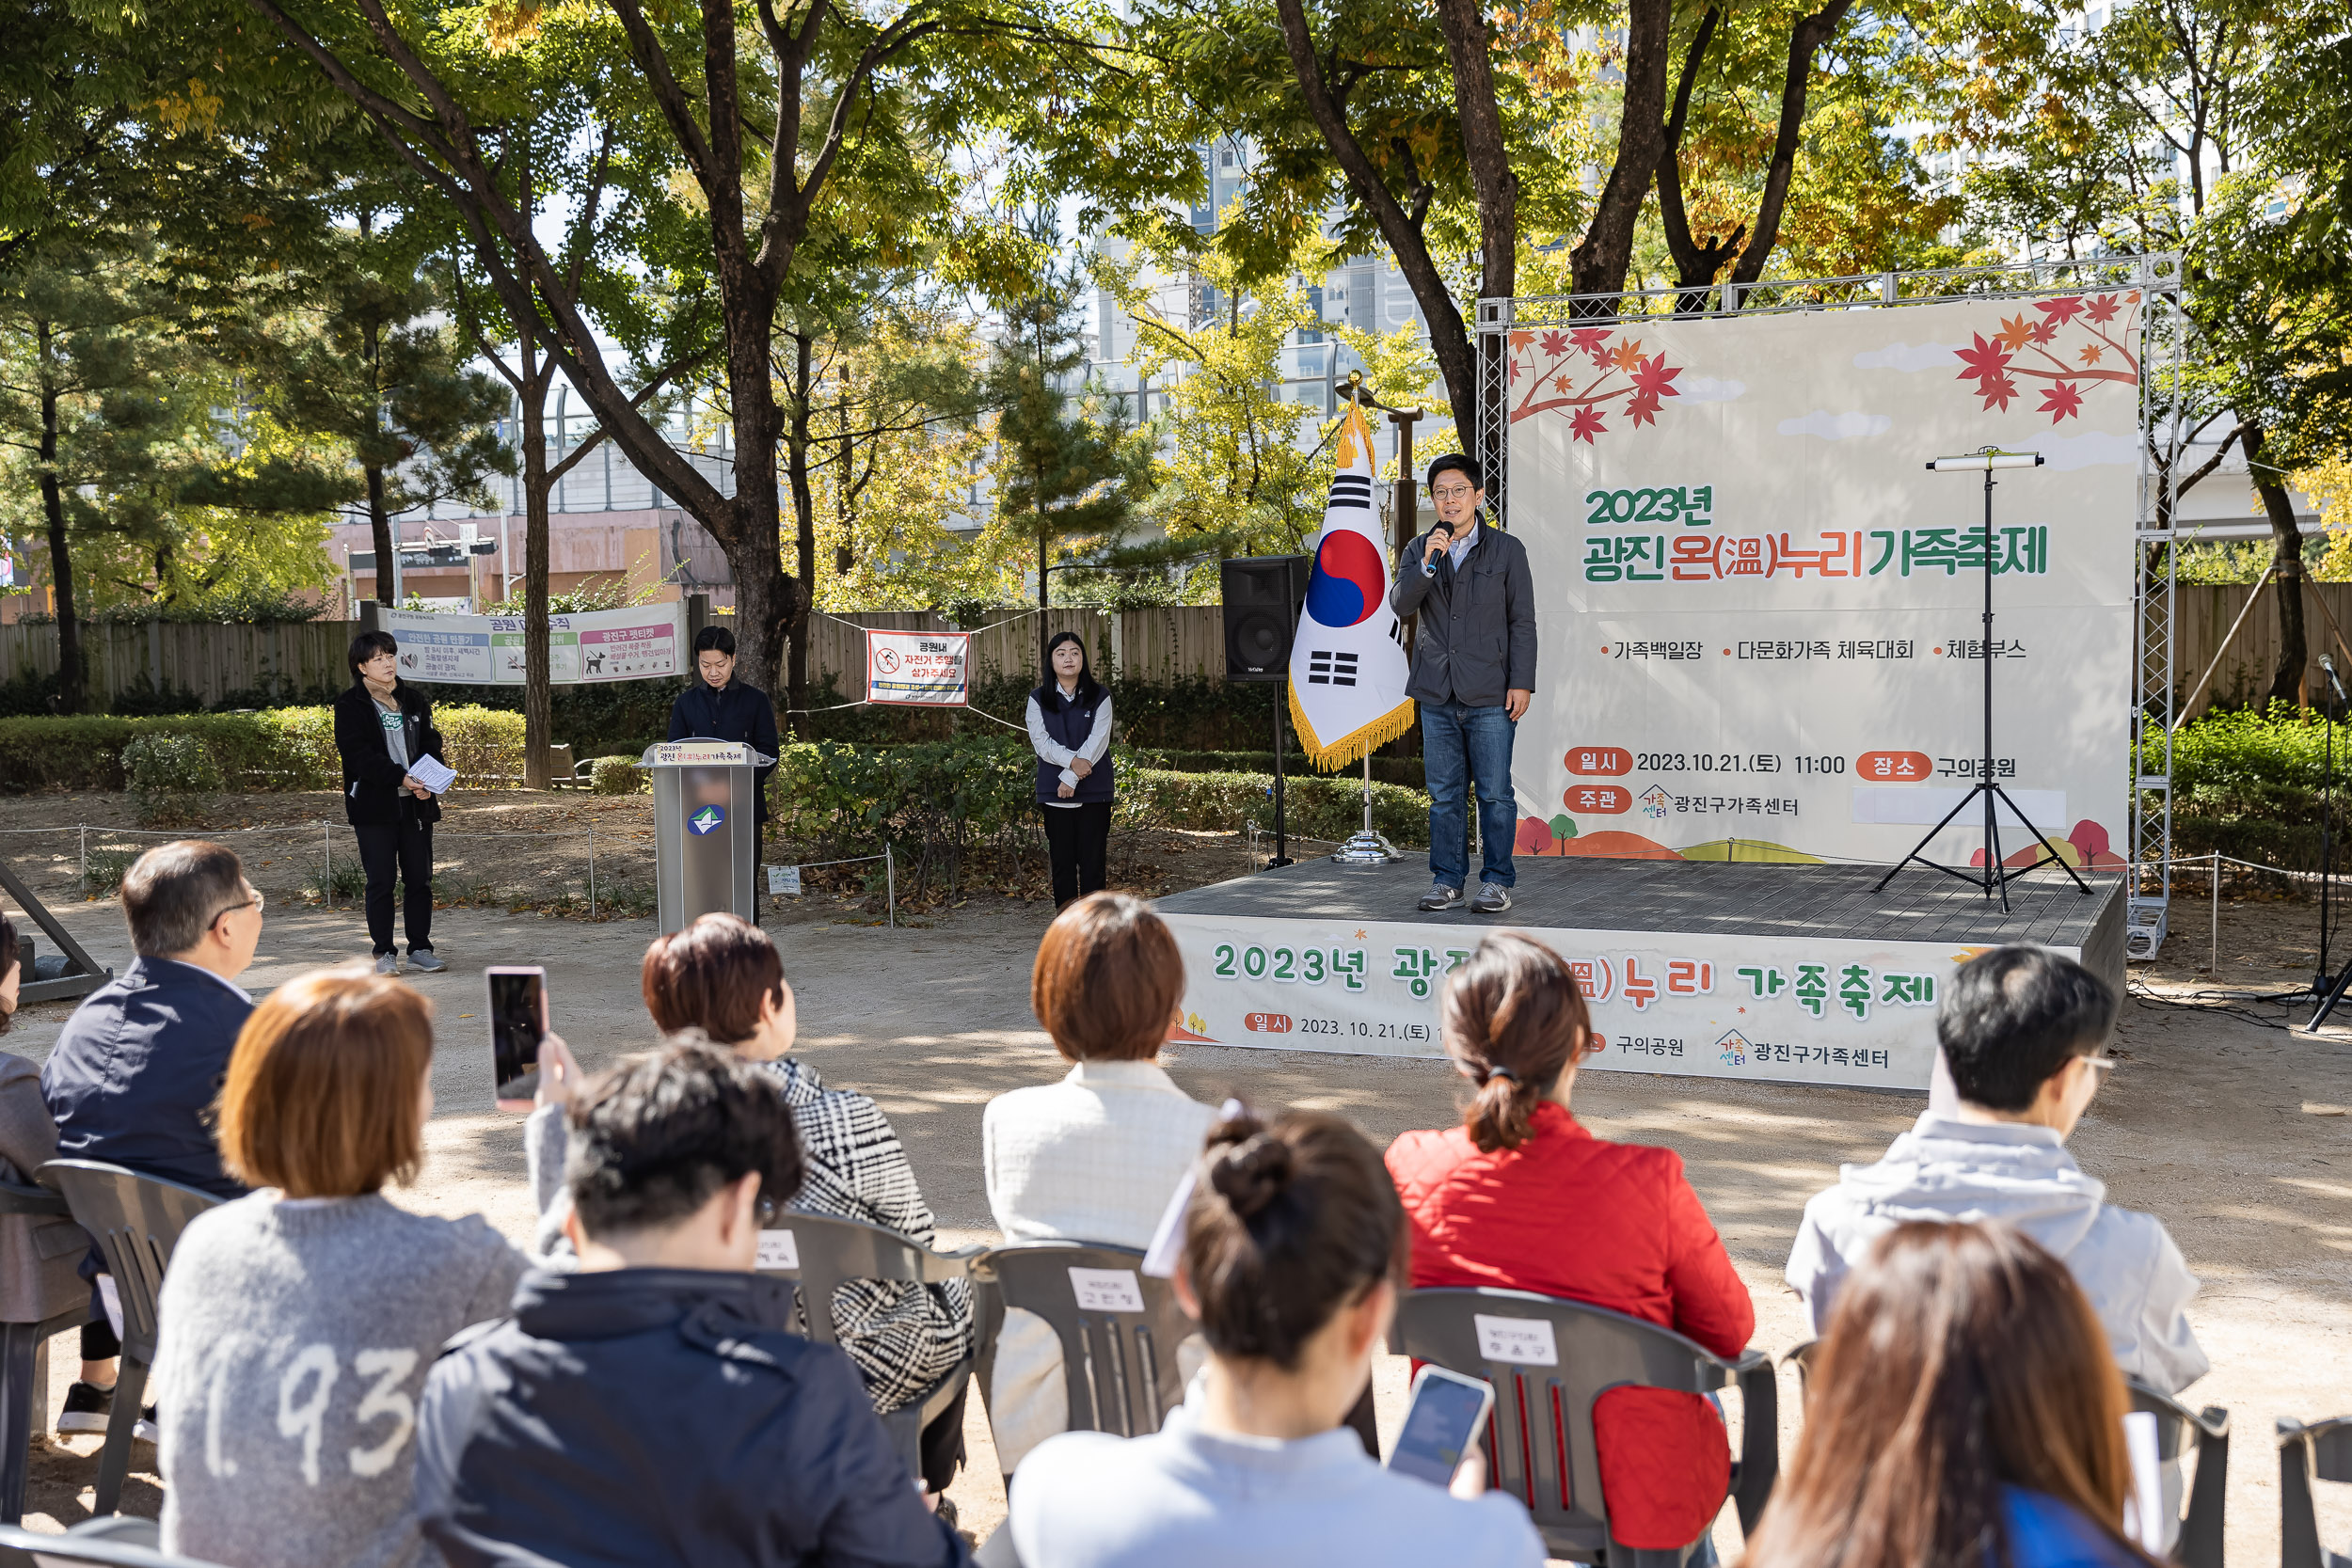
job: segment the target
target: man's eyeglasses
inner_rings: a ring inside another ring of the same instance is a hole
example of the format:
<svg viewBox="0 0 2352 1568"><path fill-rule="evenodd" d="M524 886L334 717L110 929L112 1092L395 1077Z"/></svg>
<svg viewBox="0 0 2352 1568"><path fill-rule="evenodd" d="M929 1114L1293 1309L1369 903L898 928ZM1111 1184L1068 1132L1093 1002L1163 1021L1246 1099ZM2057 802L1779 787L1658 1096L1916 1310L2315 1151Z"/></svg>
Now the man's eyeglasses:
<svg viewBox="0 0 2352 1568"><path fill-rule="evenodd" d="M247 907L255 908L258 911L265 906L265 896L258 890L251 890L252 897L222 908L215 912L208 921L206 928L208 930L227 914Z"/></svg>
<svg viewBox="0 0 2352 1568"><path fill-rule="evenodd" d="M1433 498L1441 500L1452 500L1468 499L1475 494L1474 488L1466 484L1432 489Z"/></svg>
<svg viewBox="0 0 2352 1568"><path fill-rule="evenodd" d="M2115 1069L2119 1064L2118 1059L2103 1053L2086 1055L2079 1058L2103 1077Z"/></svg>

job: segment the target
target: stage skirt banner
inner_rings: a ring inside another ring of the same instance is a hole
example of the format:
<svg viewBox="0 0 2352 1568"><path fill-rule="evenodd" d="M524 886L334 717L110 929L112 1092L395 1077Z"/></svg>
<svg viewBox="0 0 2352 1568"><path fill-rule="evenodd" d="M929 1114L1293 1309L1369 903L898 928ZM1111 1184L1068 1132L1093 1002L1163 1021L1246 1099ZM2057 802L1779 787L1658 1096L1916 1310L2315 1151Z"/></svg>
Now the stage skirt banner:
<svg viewBox="0 0 2352 1568"><path fill-rule="evenodd" d="M1529 929L1569 961L1587 999L1597 1046L1584 1069L1925 1090L1935 1057L1935 1011L1958 965L1984 948L1947 943L1580 930ZM1444 977L1474 946L1462 926L1192 915L1163 911L1184 958L1187 986L1172 1041L1416 1057L1443 1055L1438 1000Z"/></svg>
<svg viewBox="0 0 2352 1568"><path fill-rule="evenodd" d="M679 676L686 672L683 605L673 602L549 616L550 678L555 685ZM380 610L377 624L397 640L401 677L421 682L524 685L526 678L525 620L518 616L482 616Z"/></svg>
<svg viewBox="0 0 2352 1568"><path fill-rule="evenodd" d="M1527 545L1537 592L1541 684L1514 748L1519 853L1701 859L1895 862L1963 795L1981 767L1982 587L1994 574L1994 778L2073 863L2116 868L2124 846L2135 521L2138 475L2141 293L2120 289L1909 307L1513 330L1511 337L1509 526ZM1996 472L1990 558L1984 546L1982 474L1926 472L1927 462L1991 446L2042 454L2044 467ZM1982 814L1978 808L1932 847L1947 864L1982 863ZM2041 853L2004 821L2003 858Z"/></svg>
<svg viewBox="0 0 2352 1568"><path fill-rule="evenodd" d="M969 633L913 632L867 628L866 696L868 703L960 707L968 705Z"/></svg>

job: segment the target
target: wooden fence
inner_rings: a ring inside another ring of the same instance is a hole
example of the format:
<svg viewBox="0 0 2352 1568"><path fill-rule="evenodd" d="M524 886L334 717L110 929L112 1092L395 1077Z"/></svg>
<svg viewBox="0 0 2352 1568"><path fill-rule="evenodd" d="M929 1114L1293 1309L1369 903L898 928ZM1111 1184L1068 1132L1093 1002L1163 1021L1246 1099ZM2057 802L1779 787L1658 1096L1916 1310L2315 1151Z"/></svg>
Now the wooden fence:
<svg viewBox="0 0 2352 1568"><path fill-rule="evenodd" d="M268 686L296 692L348 684L344 652L359 626L354 621L323 621L262 626L172 623L84 625L91 708L104 709L125 691L185 689L209 707ZM1090 609L1052 609L1045 618L1049 632L1075 630L1098 663L1106 645L1122 672L1132 677L1160 681L1184 674L1221 678L1223 655L1222 607L1185 606L1111 613ZM930 612L871 611L812 617L811 677L830 673L845 691L863 679L866 629L946 630L950 624ZM975 680L1009 671L1031 676L1039 668L1039 616L1033 611L1010 611L977 630L973 649ZM0 626L0 682L28 671L50 675L58 664L55 626Z"/></svg>
<svg viewBox="0 0 2352 1568"><path fill-rule="evenodd" d="M123 692L146 688L190 690L208 706L269 685L294 690L345 685L344 651L358 623L338 621L258 626L159 623L85 626L92 707L104 708ZM2189 585L2178 589L2173 667L2176 691L2199 712L2217 702L2240 703L2267 689L2280 641L2276 584L2267 582L2201 691L2193 691L2254 591L2249 585ZM1057 608L1046 612L1048 629L1078 631L1096 658L1106 645L1129 678L1222 677L1222 609L1216 606L1185 606L1120 611ZM831 673L842 689L854 689L864 668L864 629L946 630L949 623L930 612L868 611L812 618L811 676ZM2312 583L2306 594L2307 689L2314 703L2325 689L2320 655L2333 653L2339 672L2352 686L2352 583ZM1009 612L976 631L974 678L1038 669L1039 617L1033 610ZM57 662L54 626L0 626L0 682L25 671L52 673Z"/></svg>

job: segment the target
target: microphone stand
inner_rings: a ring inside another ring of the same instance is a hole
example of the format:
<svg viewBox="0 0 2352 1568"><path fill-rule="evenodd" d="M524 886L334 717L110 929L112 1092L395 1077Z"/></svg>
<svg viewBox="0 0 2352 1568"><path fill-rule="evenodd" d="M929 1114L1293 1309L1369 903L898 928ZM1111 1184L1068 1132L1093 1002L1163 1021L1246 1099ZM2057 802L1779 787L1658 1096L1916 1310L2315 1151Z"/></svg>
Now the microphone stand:
<svg viewBox="0 0 2352 1568"><path fill-rule="evenodd" d="M2334 727L2346 707L2346 695L2329 655L2323 655L2320 660L2334 697L2334 715L2322 714L2327 726L2323 780L2323 827L2320 903L2320 938L2318 966L2312 981L2312 994L2322 999L2306 1030L2315 1030L2328 1019L2348 988L2352 988L2352 959L2331 977L2328 971L2330 936L2330 907L2332 885L2332 743Z"/></svg>

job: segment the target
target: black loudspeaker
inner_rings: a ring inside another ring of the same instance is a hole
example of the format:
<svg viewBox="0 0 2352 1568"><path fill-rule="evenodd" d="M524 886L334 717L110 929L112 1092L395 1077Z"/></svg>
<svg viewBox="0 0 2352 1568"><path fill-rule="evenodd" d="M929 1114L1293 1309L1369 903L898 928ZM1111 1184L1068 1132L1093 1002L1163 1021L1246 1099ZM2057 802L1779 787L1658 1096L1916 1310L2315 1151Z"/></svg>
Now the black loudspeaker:
<svg viewBox="0 0 2352 1568"><path fill-rule="evenodd" d="M1307 555L1226 559L1221 564L1227 680L1239 682L1281 680L1287 677L1293 641L1311 578L1311 561Z"/></svg>

